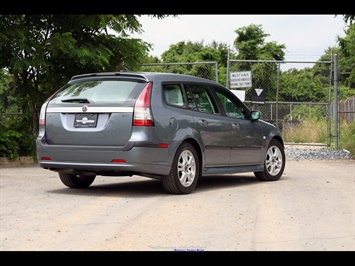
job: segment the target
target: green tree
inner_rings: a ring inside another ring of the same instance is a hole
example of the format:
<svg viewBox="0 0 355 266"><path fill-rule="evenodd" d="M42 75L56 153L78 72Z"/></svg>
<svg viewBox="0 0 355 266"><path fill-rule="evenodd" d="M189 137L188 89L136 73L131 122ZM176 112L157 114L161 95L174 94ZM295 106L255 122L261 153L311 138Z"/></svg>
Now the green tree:
<svg viewBox="0 0 355 266"><path fill-rule="evenodd" d="M309 68L301 69L293 69L283 72L280 78L280 101L299 102L323 102L327 101L328 91L328 84L324 84L322 81L321 76L315 76L313 72Z"/></svg>
<svg viewBox="0 0 355 266"><path fill-rule="evenodd" d="M40 104L50 95L67 81L73 75L86 72L119 71L125 69L133 70L139 67L151 46L140 39L129 38L130 33L143 31L136 15L49 15L0 15L0 69L6 69L12 76L12 87L20 101L20 108L26 115L29 121L33 121L29 126L33 135L37 134L37 123ZM162 19L165 15L151 15Z"/></svg>
<svg viewBox="0 0 355 266"><path fill-rule="evenodd" d="M29 155L34 147L33 139L31 137L27 137L28 133L28 129L27 124L22 122L25 120L21 114L21 111L19 107L20 100L15 93L11 86L12 76L4 69L0 69L0 157L15 158L21 155Z"/></svg>
<svg viewBox="0 0 355 266"><path fill-rule="evenodd" d="M284 49L286 48L284 44L278 44L275 42L265 42L265 38L270 35L264 32L261 25L250 24L252 25L239 28L234 32L238 35L234 41L234 45L237 51L236 60L266 60L270 61L279 60L277 61L284 60ZM267 93L266 100L275 100L276 96L275 87L276 89L277 80L278 66L276 62L260 63L251 64L250 62L239 62L236 67L236 71L251 71L252 75L252 88L245 88L246 94L246 98L250 98L252 89L257 88L267 89Z"/></svg>
<svg viewBox="0 0 355 266"><path fill-rule="evenodd" d="M192 62L190 63L199 62L217 62L219 75L218 79L220 83L225 84L225 77L228 55L228 48L227 44L214 41L210 44L205 45L203 41L200 42L182 41L175 44L170 45L169 49L162 54L161 59L162 57L161 63L182 63ZM169 67L169 72L188 74L202 77L210 79L215 76L215 72L214 65L212 66L198 64L194 64L188 65L179 64L174 66Z"/></svg>
<svg viewBox="0 0 355 266"><path fill-rule="evenodd" d="M284 60L284 49L286 48L284 44L278 44L275 42L265 42L265 38L271 35L264 33L261 25L250 24L249 26L242 27L234 31L238 35L234 41L234 46L238 52L237 59L242 60Z"/></svg>
<svg viewBox="0 0 355 266"><path fill-rule="evenodd" d="M313 75L318 76L321 80L322 82L325 86L330 85L329 83L332 78L333 73L334 71L333 66L334 68L333 64L325 63L316 63L311 69ZM330 61L334 60L333 59L335 54L339 54L339 48L337 47L329 47L329 48L325 50L325 54L320 57L319 62Z"/></svg>
<svg viewBox="0 0 355 266"><path fill-rule="evenodd" d="M11 82L11 76L6 70L2 69L0 69L0 114L3 113L15 113L19 112L17 105L17 101L16 96L13 91L9 89Z"/></svg>
<svg viewBox="0 0 355 266"><path fill-rule="evenodd" d="M15 120L9 118L8 114L1 122L1 129L0 156L12 157L24 153L34 153L34 140L38 130L38 117L41 104L53 93L63 85L74 75L89 72L132 70L138 69L146 57L148 52L151 48L150 44L140 39L130 38L131 33L142 31L142 26L138 20L139 15L55 15L49 14L43 15L18 14L14 15L0 15L0 69L7 75L1 75L0 95L1 113L17 112L23 114ZM150 17L164 18L169 15L157 14ZM7 79L10 74L11 79Z"/></svg>
<svg viewBox="0 0 355 266"><path fill-rule="evenodd" d="M344 14L343 16L344 22L350 24L351 26L354 20L355 22L355 15L353 14Z"/></svg>
<svg viewBox="0 0 355 266"><path fill-rule="evenodd" d="M349 72L346 72L346 68L341 63L347 61L347 57L344 56L340 47L329 47L321 57L319 61L328 61L333 60L333 55L337 54L339 59L338 83L339 87L339 91L338 98L341 99L345 99L354 95L355 93L354 88L348 86L349 82L347 80L349 76ZM327 62L326 64L318 63L313 66L311 70L314 76L320 79L324 87L325 86L334 86L329 82L333 80L334 70L334 64L329 65ZM334 100L334 95L333 92L330 96L330 100Z"/></svg>
<svg viewBox="0 0 355 266"><path fill-rule="evenodd" d="M344 84L350 87L354 88L355 86L355 67L354 69L355 61L355 24L352 24L344 30L346 36L342 38L343 37L338 37L337 40L339 44L340 49L339 58L339 68L340 72L345 73L347 73L347 76L344 81Z"/></svg>

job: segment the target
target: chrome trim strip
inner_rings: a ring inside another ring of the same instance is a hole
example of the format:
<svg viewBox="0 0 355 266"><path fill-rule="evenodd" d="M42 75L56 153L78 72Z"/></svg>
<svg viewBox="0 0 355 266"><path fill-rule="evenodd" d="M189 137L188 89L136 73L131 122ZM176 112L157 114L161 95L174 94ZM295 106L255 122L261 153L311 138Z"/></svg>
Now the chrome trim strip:
<svg viewBox="0 0 355 266"><path fill-rule="evenodd" d="M133 112L133 107L88 107L88 109L85 113L116 113L129 112ZM46 111L48 113L84 113L81 107L48 107Z"/></svg>

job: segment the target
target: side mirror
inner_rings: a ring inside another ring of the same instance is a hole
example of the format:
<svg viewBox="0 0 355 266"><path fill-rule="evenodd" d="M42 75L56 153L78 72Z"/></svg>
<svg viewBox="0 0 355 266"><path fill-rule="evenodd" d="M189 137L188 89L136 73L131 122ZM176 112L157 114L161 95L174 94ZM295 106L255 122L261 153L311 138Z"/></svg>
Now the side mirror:
<svg viewBox="0 0 355 266"><path fill-rule="evenodd" d="M261 113L258 111L251 111L251 119L252 121L257 120L259 120L261 116Z"/></svg>

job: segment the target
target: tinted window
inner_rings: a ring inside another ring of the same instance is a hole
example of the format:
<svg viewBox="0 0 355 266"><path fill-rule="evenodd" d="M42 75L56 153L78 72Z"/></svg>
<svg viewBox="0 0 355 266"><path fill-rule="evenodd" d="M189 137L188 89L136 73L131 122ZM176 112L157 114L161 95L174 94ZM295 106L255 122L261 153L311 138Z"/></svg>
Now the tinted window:
<svg viewBox="0 0 355 266"><path fill-rule="evenodd" d="M99 80L94 81L90 80L92 81L87 81L75 83L70 85L63 90L58 93L55 97L56 102L63 102L67 101L71 99L86 99L90 102L97 103L122 103L128 100L132 96L132 92L138 87L143 88L144 84L135 81L119 80Z"/></svg>
<svg viewBox="0 0 355 266"><path fill-rule="evenodd" d="M229 93L226 91L216 87L215 90L217 95L224 110L226 115L229 117L237 118L240 119L244 119L248 118L248 113L246 109L243 105L243 104L236 100L233 94Z"/></svg>
<svg viewBox="0 0 355 266"><path fill-rule="evenodd" d="M180 106L180 107L184 106L184 100L180 85L174 84L165 84L167 85L163 85L163 92L165 103L169 104L170 105Z"/></svg>
<svg viewBox="0 0 355 266"><path fill-rule="evenodd" d="M214 100L208 86L207 85L195 84L188 84L187 87L188 87L186 91L188 101L188 105L190 109L196 110L207 113L216 114L218 113L218 110L217 105Z"/></svg>

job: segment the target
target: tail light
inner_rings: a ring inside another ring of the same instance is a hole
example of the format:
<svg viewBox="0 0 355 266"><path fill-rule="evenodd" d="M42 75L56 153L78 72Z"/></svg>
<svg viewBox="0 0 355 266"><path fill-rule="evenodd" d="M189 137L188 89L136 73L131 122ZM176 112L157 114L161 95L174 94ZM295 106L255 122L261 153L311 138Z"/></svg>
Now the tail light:
<svg viewBox="0 0 355 266"><path fill-rule="evenodd" d="M47 100L42 106L40 112L39 120L39 124L40 126L44 126L45 124L46 109L48 102Z"/></svg>
<svg viewBox="0 0 355 266"><path fill-rule="evenodd" d="M134 111L133 126L153 126L153 121L150 108L150 99L151 85L152 84L148 83L139 96L135 104Z"/></svg>

